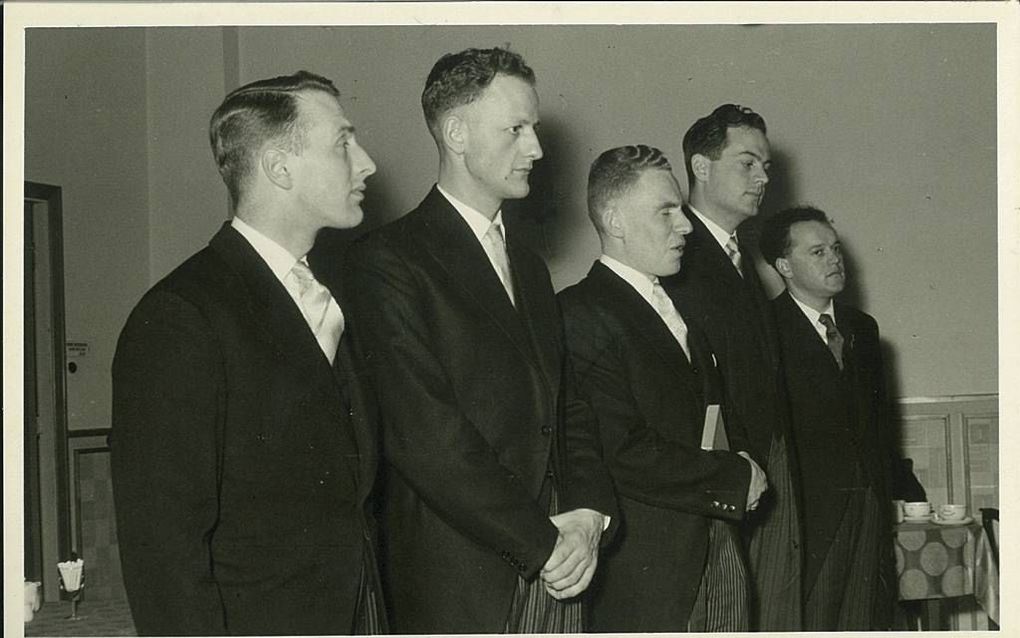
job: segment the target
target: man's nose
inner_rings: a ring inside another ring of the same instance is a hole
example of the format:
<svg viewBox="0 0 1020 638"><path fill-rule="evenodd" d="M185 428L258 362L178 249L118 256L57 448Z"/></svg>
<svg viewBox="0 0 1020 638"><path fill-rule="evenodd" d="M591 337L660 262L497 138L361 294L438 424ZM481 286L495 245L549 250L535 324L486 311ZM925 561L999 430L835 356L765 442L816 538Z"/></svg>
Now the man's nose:
<svg viewBox="0 0 1020 638"><path fill-rule="evenodd" d="M364 148L359 145L356 146L357 152L360 152L360 156L356 157L357 161L356 166L358 166L358 174L362 175L366 178L376 172L377 166Z"/></svg>
<svg viewBox="0 0 1020 638"><path fill-rule="evenodd" d="M674 225L677 232L683 235L689 234L694 229L690 221L682 210L676 215L676 221Z"/></svg>
<svg viewBox="0 0 1020 638"><path fill-rule="evenodd" d="M530 129L525 135L525 141L524 139L525 149L524 154L534 161L536 161L542 158L544 154L536 132L534 129Z"/></svg>

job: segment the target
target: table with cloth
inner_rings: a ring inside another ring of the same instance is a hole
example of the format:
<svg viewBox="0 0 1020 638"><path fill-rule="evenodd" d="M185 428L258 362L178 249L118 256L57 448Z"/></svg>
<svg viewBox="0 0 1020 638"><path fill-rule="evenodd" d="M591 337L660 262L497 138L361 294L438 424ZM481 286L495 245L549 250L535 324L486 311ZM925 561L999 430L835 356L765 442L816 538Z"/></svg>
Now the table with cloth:
<svg viewBox="0 0 1020 638"><path fill-rule="evenodd" d="M900 600L937 602L944 599L973 595L992 620L998 623L998 570L991 557L988 541L979 521L958 525L943 525L933 522L904 522L896 526L895 552Z"/></svg>

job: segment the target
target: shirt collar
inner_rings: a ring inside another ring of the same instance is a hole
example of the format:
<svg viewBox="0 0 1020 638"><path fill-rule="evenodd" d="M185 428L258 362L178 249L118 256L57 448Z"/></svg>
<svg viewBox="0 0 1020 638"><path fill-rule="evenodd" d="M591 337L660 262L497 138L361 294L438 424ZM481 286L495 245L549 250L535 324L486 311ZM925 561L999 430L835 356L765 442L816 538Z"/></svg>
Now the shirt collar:
<svg viewBox="0 0 1020 638"><path fill-rule="evenodd" d="M274 275L282 282L299 259L295 258L291 253L274 241L266 236L235 215L230 222L232 227L244 237L271 269Z"/></svg>
<svg viewBox="0 0 1020 638"><path fill-rule="evenodd" d="M722 228L715 222L690 205L687 206L703 223L720 246L725 249L731 234Z"/></svg>
<svg viewBox="0 0 1020 638"><path fill-rule="evenodd" d="M469 226L479 243L493 224L499 224L500 231L503 235L505 242L506 236L505 228L502 223L501 210L498 210L492 221L483 214L472 207L459 200L442 187L437 184L437 189L451 204L457 211Z"/></svg>
<svg viewBox="0 0 1020 638"><path fill-rule="evenodd" d="M791 292L790 295L800 309L811 322L814 327L820 325L819 320L821 314L828 314L832 319L834 324L836 323L836 319L834 311L834 307L832 299L830 299L827 306L822 313L803 303Z"/></svg>
<svg viewBox="0 0 1020 638"><path fill-rule="evenodd" d="M654 284L658 282L658 278L652 275L648 275L633 268L606 254L602 254L599 258L599 261L628 283L632 287L650 304L654 307L653 294Z"/></svg>

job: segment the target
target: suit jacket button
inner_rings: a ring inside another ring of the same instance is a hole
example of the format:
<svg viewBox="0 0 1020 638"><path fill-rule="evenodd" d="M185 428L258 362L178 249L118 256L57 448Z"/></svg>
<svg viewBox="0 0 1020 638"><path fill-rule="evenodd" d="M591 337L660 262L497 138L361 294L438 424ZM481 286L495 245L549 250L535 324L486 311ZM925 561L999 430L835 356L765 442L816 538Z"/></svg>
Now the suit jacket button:
<svg viewBox="0 0 1020 638"><path fill-rule="evenodd" d="M552 433L552 428L548 426L543 426L541 429L541 433L544 435L548 435Z"/></svg>

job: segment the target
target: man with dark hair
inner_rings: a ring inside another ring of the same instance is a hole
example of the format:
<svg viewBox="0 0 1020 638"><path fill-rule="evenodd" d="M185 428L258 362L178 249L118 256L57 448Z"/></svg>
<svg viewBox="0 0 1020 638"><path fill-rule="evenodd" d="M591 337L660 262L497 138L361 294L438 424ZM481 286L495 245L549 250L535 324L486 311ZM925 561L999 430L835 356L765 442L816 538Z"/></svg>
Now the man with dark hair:
<svg viewBox="0 0 1020 638"><path fill-rule="evenodd" d="M722 403L720 381L713 356L703 335L676 310L658 280L680 270L685 238L692 228L682 211L682 195L668 161L657 148L639 145L614 148L599 155L588 172L588 211L601 240L602 254L585 279L560 293L569 350L580 388L596 412L603 455L617 491L623 530L605 556L593 589L590 630L613 632L748 631L748 579L739 537L733 524L756 506L766 484L763 471L743 452L700 448L707 406ZM744 442L735 437L730 442L734 450L743 450Z"/></svg>
<svg viewBox="0 0 1020 638"><path fill-rule="evenodd" d="M801 558L799 518L793 473L795 466L774 320L748 248L736 233L740 224L756 215L769 179L770 150L763 118L749 108L726 103L690 127L683 140L691 203L684 209L693 226L681 272L661 282L684 315L703 329L718 360L727 391L727 402L737 427L743 427L749 455L765 469L770 486L754 516L748 517L749 559L754 587L752 629L771 631L799 631L801 616Z"/></svg>
<svg viewBox="0 0 1020 638"><path fill-rule="evenodd" d="M139 635L310 634L378 633L385 629L374 554L370 499L378 457L372 410L357 382L336 282L316 280L321 270L305 258L321 228L349 228L361 223L365 181L376 165L359 144L329 79L303 71L249 84L230 93L211 118L210 139L215 159L231 196L233 214L208 245L148 291L131 314L119 340L113 366L112 477L125 588Z"/></svg>
<svg viewBox="0 0 1020 638"><path fill-rule="evenodd" d="M370 234L354 246L348 261L357 339L372 370L381 409L386 468L383 525L386 585L393 629L400 633L560 632L580 629L580 606L558 602L583 592L595 571L600 537L615 506L610 482L599 459L589 409L572 398L557 307L545 263L521 244L500 211L504 200L524 198L529 192L528 176L542 152L536 133L539 115L533 74L518 54L499 49L468 49L439 59L429 75L421 101L440 156L438 182L416 210Z"/></svg>
<svg viewBox="0 0 1020 638"><path fill-rule="evenodd" d="M782 277L788 289L772 302L777 318L803 494L805 563L804 568L804 629L811 631L854 631L890 628L890 614L895 597L892 525L888 511L890 464L894 457L890 436L885 383L877 323L870 316L832 300L844 288L846 275L840 241L825 213L811 206L784 210L766 221L759 241L763 255Z"/></svg>

